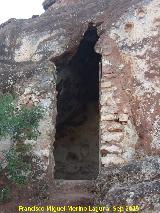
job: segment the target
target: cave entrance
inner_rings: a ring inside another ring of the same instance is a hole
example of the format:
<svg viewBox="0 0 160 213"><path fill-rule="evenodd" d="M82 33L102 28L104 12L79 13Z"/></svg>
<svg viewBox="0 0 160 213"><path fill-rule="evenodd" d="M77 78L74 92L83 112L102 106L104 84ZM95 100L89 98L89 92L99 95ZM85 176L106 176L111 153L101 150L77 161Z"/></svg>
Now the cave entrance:
<svg viewBox="0 0 160 213"><path fill-rule="evenodd" d="M101 59L101 55L95 52L94 47L99 38L96 27L90 24L82 39L78 48L74 54L67 53L65 54L55 62L57 69L57 110L56 133L54 147L55 169L55 179L74 180L88 180L95 179L99 172L99 70Z"/></svg>

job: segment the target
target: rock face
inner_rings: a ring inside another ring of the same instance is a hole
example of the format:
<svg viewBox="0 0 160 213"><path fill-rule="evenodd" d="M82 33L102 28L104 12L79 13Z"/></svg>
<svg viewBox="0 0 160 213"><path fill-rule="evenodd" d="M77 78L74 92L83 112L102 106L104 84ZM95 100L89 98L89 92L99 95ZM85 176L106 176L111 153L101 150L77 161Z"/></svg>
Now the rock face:
<svg viewBox="0 0 160 213"><path fill-rule="evenodd" d="M160 29L160 9L159 0L134 0L130 1L126 0L79 0L75 1L69 0L64 0L58 1L46 0L43 5L46 12L39 17L35 17L34 19L20 20L11 19L0 26L0 92L16 92L20 104L27 104L31 99L34 104L43 106L46 110L46 117L40 122L40 129L41 135L37 141L29 141L35 144L33 152L39 159L39 163L45 176L48 170L53 175L54 166L53 151L52 147L55 140L56 118L56 98L57 94L56 87L56 69L57 61L63 62L66 57L71 58L74 56L86 30L90 22L97 28L99 39L95 47L96 52L102 55L100 67L100 150L101 170L99 182L103 181L100 202L112 205L113 195L119 195L115 202L118 204L122 202L123 196L127 205L135 203L142 205L144 212L153 207L158 213L158 206L157 189L159 192L158 173L158 164L159 160L157 156L160 150L160 119L159 115L160 111L159 105L160 91L160 62L159 64L160 57L159 53L160 45L159 39ZM114 165L129 165L118 170L113 167ZM134 172L135 178L133 182L130 175ZM143 161L142 159L148 155L153 156ZM125 169L128 179L122 174ZM119 186L113 185L118 180ZM108 166L112 171L108 173ZM146 204L149 199L149 208ZM129 163L136 159L135 163ZM141 192L137 189L143 188Z"/></svg>
<svg viewBox="0 0 160 213"><path fill-rule="evenodd" d="M97 204L101 204L102 206L106 206L110 207L111 212L113 210L113 206L117 207L122 205L121 210L122 212L128 209L124 206L139 206L139 210L142 212L152 212L157 213L159 212L160 194L160 185L159 178L160 174L159 170L160 164L159 158L148 157L140 161L136 161L132 162L125 166L105 169L102 169L101 173L96 181L97 191Z"/></svg>
<svg viewBox="0 0 160 213"><path fill-rule="evenodd" d="M128 13L123 14L118 20L112 22L112 27L106 27L107 21L103 23L106 32L101 37L97 45L97 51L102 53L102 68L101 91L101 108L102 142L105 146L106 154L112 145L116 145L115 150L119 147L123 150L120 155L118 152L111 160L109 154L103 157L102 163L107 165L111 162L116 163L127 162L134 158L136 154L143 155L143 153L148 154L158 154L159 152L159 109L159 99L160 95L159 86L159 66L157 63L159 56L159 44L157 43L159 35L159 24L157 24L157 20L159 11L158 1L144 1L135 5L129 9ZM102 152L104 153L104 148L102 148ZM120 129L116 125L121 126Z"/></svg>
<svg viewBox="0 0 160 213"><path fill-rule="evenodd" d="M56 2L56 0L46 0L43 2L43 6L44 10L46 10Z"/></svg>

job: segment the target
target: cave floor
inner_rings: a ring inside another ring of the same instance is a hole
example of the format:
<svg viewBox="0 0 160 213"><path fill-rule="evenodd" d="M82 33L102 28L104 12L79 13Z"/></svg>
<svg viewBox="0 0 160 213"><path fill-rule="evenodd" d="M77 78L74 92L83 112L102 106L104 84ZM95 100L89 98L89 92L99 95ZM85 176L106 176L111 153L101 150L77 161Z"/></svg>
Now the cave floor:
<svg viewBox="0 0 160 213"><path fill-rule="evenodd" d="M64 132L60 132L59 137L57 135L57 140L55 146L54 145L55 150L54 155L56 163L55 168L55 179L74 180L89 180L96 179L98 175L99 169L99 127L98 129L99 123L99 110L98 103L96 102L88 105L88 110L81 115L81 120L83 115L85 118L81 125L76 126L70 126L62 130ZM80 118L76 118L77 121Z"/></svg>
<svg viewBox="0 0 160 213"><path fill-rule="evenodd" d="M34 206L45 207L49 206L58 207L62 207L66 206L66 211L64 212L72 212L67 210L68 206L75 206L73 207L79 206L84 207L93 206L94 204L94 181L88 180L52 180L51 182L47 188L41 186L43 191L40 195L38 190L36 193L36 190L30 186L26 187L26 186L22 187L12 186L13 189L14 187L14 192L10 201L10 202L5 203L2 205L0 205L0 213L14 213L19 212L18 210L18 206L30 206L30 207ZM73 213L76 212L80 212L78 211L72 211ZM45 213L49 212L45 210L44 213ZM61 213L64 211L58 211Z"/></svg>

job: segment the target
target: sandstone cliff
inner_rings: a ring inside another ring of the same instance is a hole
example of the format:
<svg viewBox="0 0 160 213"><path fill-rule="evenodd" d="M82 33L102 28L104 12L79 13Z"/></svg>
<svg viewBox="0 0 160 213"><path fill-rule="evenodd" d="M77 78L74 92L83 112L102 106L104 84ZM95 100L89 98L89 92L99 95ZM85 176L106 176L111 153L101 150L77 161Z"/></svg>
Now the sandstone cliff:
<svg viewBox="0 0 160 213"><path fill-rule="evenodd" d="M160 124L160 119L159 115L160 111L159 101L160 93L160 65L159 61L160 57L160 44L159 40L160 32L160 7L159 0L79 0L75 1L71 0L46 0L43 5L45 13L40 16L26 20L21 20L11 19L0 26L0 93L11 92L16 93L19 105L28 104L31 100L33 104L42 106L45 110L46 114L40 123L39 130L41 134L36 141L29 141L29 143L34 143L33 153L38 158L37 169L40 173L39 179L48 181L52 183L51 179L54 179L54 163L53 148L55 140L57 107L57 66L66 70L66 61L70 61L75 55L87 29L90 23L97 29L98 40L95 46L95 51L101 55L99 86L100 94L100 117L99 126L100 136L99 140L100 160L100 171L98 179L95 181L96 191L95 196L96 204L111 205L140 205L142 212L159 212L159 199L160 187L159 178ZM3 158L2 150L8 149L11 143L8 139L3 141L3 146L0 145L0 157ZM70 101L76 104L74 97L70 97ZM73 86L74 79L72 75L71 80Z"/></svg>

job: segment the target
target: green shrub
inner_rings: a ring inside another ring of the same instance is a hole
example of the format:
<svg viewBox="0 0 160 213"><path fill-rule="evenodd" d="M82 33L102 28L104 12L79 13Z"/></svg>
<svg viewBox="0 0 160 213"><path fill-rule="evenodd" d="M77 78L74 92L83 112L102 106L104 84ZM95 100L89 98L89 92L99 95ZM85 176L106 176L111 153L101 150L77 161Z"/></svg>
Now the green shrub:
<svg viewBox="0 0 160 213"><path fill-rule="evenodd" d="M0 190L0 203L3 203L9 200L10 200L11 196L11 192L10 188L6 186L7 187L2 187Z"/></svg>
<svg viewBox="0 0 160 213"><path fill-rule="evenodd" d="M30 155L31 145L23 144L26 139L30 140L32 139L36 139L39 134L38 128L40 119L43 117L43 111L41 107L35 106L28 108L24 106L17 109L14 97L8 93L8 95L4 95L0 97L0 138L9 136L14 143L12 148L6 153L5 152L5 157L7 162L6 173L8 178L14 182L18 184L22 184L26 183L28 175L31 171L31 159ZM0 172L3 170L0 166Z"/></svg>
<svg viewBox="0 0 160 213"><path fill-rule="evenodd" d="M15 140L36 139L39 133L38 130L38 125L40 120L43 116L43 112L42 108L37 106L32 106L31 108L23 107L19 108L21 109L17 109L12 95L5 95L0 97L0 137L5 137L9 135L11 138Z"/></svg>
<svg viewBox="0 0 160 213"><path fill-rule="evenodd" d="M13 120L15 108L13 104L13 97L10 95L4 95L6 96L1 96L0 99L0 136L2 137L6 137L6 135L11 134L12 124L10 123L14 122L11 120Z"/></svg>
<svg viewBox="0 0 160 213"><path fill-rule="evenodd" d="M6 159L8 163L7 167L6 168L6 173L8 178L14 182L18 184L25 184L27 182L27 178L29 174L31 171L31 163L28 161L30 161L29 156L26 151L20 152L18 152L15 148L11 148L7 154L6 152Z"/></svg>

